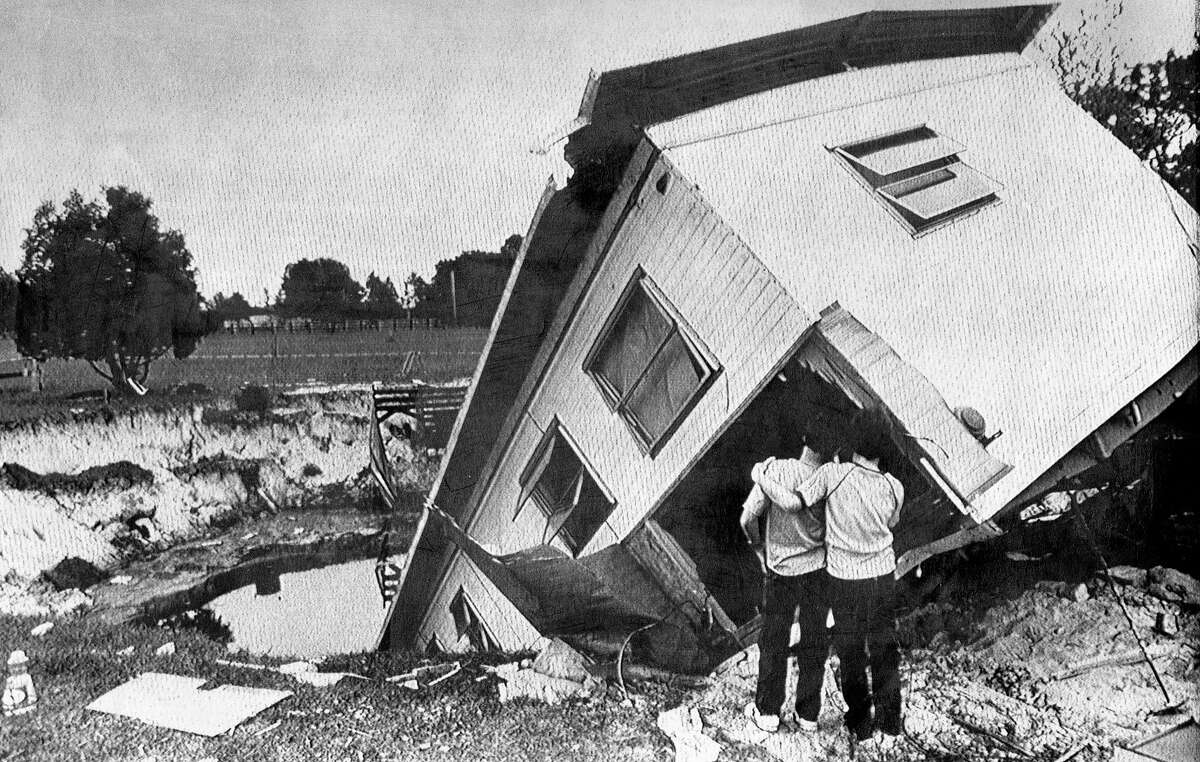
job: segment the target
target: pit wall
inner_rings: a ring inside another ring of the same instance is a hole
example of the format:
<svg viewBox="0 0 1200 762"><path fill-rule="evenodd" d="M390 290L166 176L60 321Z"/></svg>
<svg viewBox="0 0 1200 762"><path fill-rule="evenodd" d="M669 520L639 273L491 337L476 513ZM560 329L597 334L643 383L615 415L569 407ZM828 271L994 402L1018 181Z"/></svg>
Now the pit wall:
<svg viewBox="0 0 1200 762"><path fill-rule="evenodd" d="M215 522L266 509L301 508L316 491L343 484L364 493L373 486L360 476L366 463L367 393L289 398L264 418L232 410L228 403L182 404L169 409L58 415L54 418L7 424L0 434L0 463L14 463L36 472L74 474L85 469L125 461L151 473L153 482L132 484L119 478L71 489L16 489L12 480L0 474L0 577L32 578L67 557L78 556L102 568L113 568L133 550L161 548L196 536ZM395 465L401 482L418 488L429 479L410 452Z"/></svg>

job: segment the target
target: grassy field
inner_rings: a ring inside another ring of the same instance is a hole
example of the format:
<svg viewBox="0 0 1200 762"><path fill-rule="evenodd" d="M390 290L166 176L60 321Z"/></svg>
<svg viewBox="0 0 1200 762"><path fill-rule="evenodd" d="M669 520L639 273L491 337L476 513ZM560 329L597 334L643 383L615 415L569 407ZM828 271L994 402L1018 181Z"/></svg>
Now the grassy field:
<svg viewBox="0 0 1200 762"><path fill-rule="evenodd" d="M206 338L194 354L184 361L167 356L153 363L147 385L155 390L186 383L200 383L219 393L228 393L249 382L281 387L310 383L322 384L388 382L418 378L428 381L443 381L471 375L487 335L484 329L430 329L398 330L297 333L217 334ZM102 388L107 384L85 361L51 360L43 364L44 394L53 397ZM11 339L0 339L0 374L19 371L22 363ZM0 379L0 406L6 393L28 390L29 382L22 378Z"/></svg>
<svg viewBox="0 0 1200 762"><path fill-rule="evenodd" d="M623 704L615 686L607 698L551 706L523 701L501 706L494 681L480 665L504 660L498 655L448 657L462 660L463 670L441 684L412 691L382 678L408 671L420 657L401 653L363 653L331 658L322 665L324 671L348 671L363 675L367 680L346 679L332 688L316 689L277 673L219 665L217 659L274 662L244 655L228 655L224 646L194 631L139 626L112 628L89 621L61 619L45 638L31 638L27 632L40 620L0 615L0 644L5 649L24 648L30 659L30 672L39 691L39 704L32 713L0 720L0 758L27 760L434 760L671 760L670 742L654 725L658 711L677 705L684 692L655 684L643 684L630 691L638 697L634 705ZM208 739L148 725L131 719L88 711L84 707L104 692L147 670L202 677L214 684L230 684L291 690L294 695L223 735ZM728 748L722 758L764 760L770 757L756 749ZM174 655L156 656L153 650L170 640L177 646Z"/></svg>

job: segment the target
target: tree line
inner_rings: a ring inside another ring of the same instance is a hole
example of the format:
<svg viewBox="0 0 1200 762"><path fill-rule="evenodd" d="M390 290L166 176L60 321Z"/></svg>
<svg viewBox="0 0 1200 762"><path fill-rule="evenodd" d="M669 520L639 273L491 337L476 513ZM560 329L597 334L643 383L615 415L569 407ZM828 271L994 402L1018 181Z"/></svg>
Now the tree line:
<svg viewBox="0 0 1200 762"><path fill-rule="evenodd" d="M465 251L457 257L438 262L432 279L428 281L413 272L398 289L390 277L381 279L373 270L361 285L343 262L330 258L302 259L286 266L275 303L255 307L238 291L227 296L219 292L208 302L222 320L243 320L258 314L272 314L284 318L301 318L315 321L378 320L405 318L432 320L444 325L486 327L490 324L522 240L520 235L511 235L502 245L499 252Z"/></svg>

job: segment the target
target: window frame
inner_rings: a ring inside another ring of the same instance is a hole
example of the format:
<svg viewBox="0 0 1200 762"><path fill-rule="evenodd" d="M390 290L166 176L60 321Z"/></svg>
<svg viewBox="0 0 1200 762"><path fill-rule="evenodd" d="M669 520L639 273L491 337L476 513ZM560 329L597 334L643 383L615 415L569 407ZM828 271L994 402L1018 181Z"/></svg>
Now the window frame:
<svg viewBox="0 0 1200 762"><path fill-rule="evenodd" d="M1003 203L999 193L1005 188L1002 184L962 159L958 152L882 176L875 173L867 162L851 154L848 149L863 144L923 130L929 131L936 139L961 147L959 151L966 150L960 142L925 123L919 124L825 146L844 168L915 240L951 224L970 217L987 208ZM967 171L993 186L991 193L932 217L926 218L917 213L887 190L900 183L944 169L952 169L957 166L965 167ZM863 170L881 181L877 186ZM923 224L914 224L913 219L925 219Z"/></svg>
<svg viewBox="0 0 1200 762"><path fill-rule="evenodd" d="M606 318L583 361L582 369L596 387L609 410L622 418L642 454L649 457L657 455L722 371L722 367L717 358L642 267L638 266ZM627 404L632 394L671 339L677 333L690 355L706 371L686 401L678 410L671 421L656 438L651 438L628 409ZM671 326L624 394L619 394L596 366L598 359L612 337L613 330L624 314L626 307L639 289L644 292L652 305Z"/></svg>
<svg viewBox="0 0 1200 762"><path fill-rule="evenodd" d="M514 521L527 504L533 503L547 519L550 532L547 542L560 539L567 521L578 507L563 511L553 511L551 506L546 505L536 488L554 454L547 452L554 444L556 438L560 439L580 464L580 472L575 478L589 477L610 507L601 526L615 511L618 504L612 493L600 478L576 441L556 415L542 435L518 477L520 495ZM562 540L573 556L577 556L591 541L599 530L598 526L587 538L580 540L568 535L572 541Z"/></svg>

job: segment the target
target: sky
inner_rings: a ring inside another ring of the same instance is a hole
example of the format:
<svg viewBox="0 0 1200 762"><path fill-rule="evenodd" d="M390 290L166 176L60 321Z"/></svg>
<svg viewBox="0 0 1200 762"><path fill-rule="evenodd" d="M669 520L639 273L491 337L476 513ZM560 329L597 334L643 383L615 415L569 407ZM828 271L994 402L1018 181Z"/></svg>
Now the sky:
<svg viewBox="0 0 1200 762"><path fill-rule="evenodd" d="M400 285L412 270L429 277L436 262L470 249L497 250L508 234L525 233L548 176L563 182L568 174L558 145L542 156L530 148L575 116L590 69L601 71L760 36L878 7L936 7L1005 4L1006 0L879 2L847 0L602 0L480 0L465 3L356 0L202 0L0 0L0 267L12 272L20 262L23 231L41 200L62 201L73 187L92 199L107 185L124 185L150 196L163 227L181 230L194 257L201 293L240 291L254 304L276 295L285 265L302 258L333 257L346 263L360 283L372 270ZM1113 33L1128 60L1148 60L1191 47L1196 15L1194 0L1132 0ZM1067 24L1098 0L1068 0L1056 18Z"/></svg>

